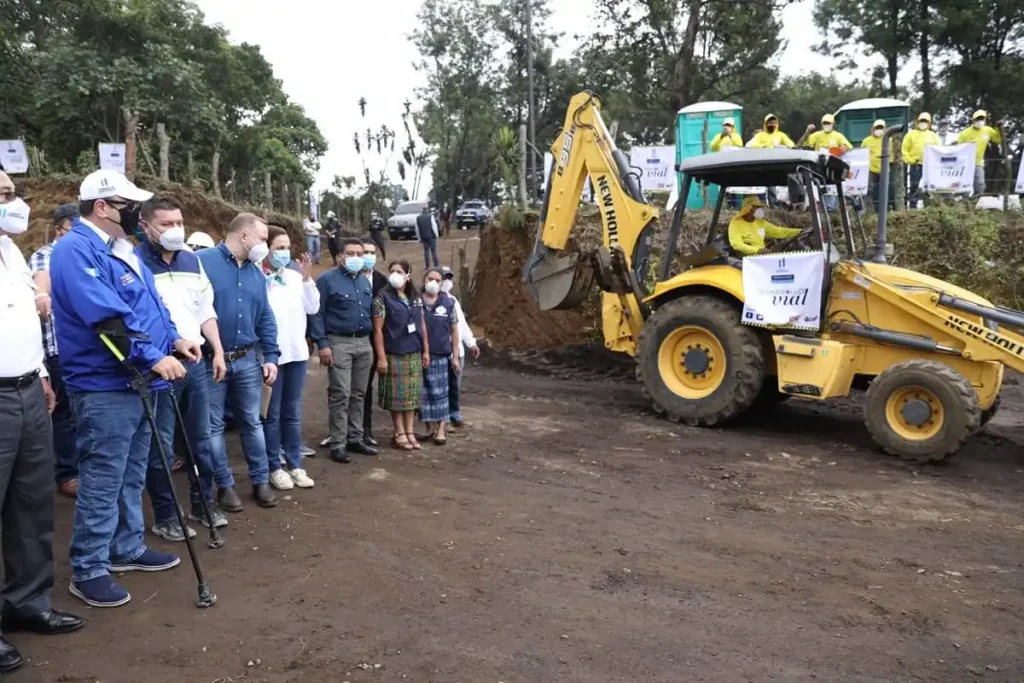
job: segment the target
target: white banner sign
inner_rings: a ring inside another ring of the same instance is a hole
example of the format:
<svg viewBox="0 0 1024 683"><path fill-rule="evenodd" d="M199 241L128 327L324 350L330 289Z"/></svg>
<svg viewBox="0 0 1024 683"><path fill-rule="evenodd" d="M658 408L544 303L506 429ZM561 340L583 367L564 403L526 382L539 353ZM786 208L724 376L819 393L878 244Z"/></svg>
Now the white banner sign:
<svg viewBox="0 0 1024 683"><path fill-rule="evenodd" d="M962 145L944 146L929 145L924 148L921 188L928 192L940 192L970 194L973 189L974 170L976 163L976 143L967 143Z"/></svg>
<svg viewBox="0 0 1024 683"><path fill-rule="evenodd" d="M849 176L843 183L843 193L850 196L867 195L870 169L870 149L864 147L849 150L843 155L843 159L850 167Z"/></svg>
<svg viewBox="0 0 1024 683"><path fill-rule="evenodd" d="M676 176L674 171L675 159L675 146L659 146L657 147L633 147L630 153L630 166L641 169L640 182L642 190L646 192L657 191L671 192L676 182Z"/></svg>
<svg viewBox="0 0 1024 683"><path fill-rule="evenodd" d="M110 170L122 173L126 173L126 148L124 143L99 143L98 147L99 165L101 170Z"/></svg>
<svg viewBox="0 0 1024 683"><path fill-rule="evenodd" d="M744 257L742 275L744 295L743 323L755 326L787 327L797 329L818 330L820 326L821 300L825 261L824 252L787 252Z"/></svg>
<svg viewBox="0 0 1024 683"><path fill-rule="evenodd" d="M1021 163L1018 172L1016 180L1014 193L1019 195L1020 194L1024 194L1024 163Z"/></svg>
<svg viewBox="0 0 1024 683"><path fill-rule="evenodd" d="M0 164L7 173L14 174L24 174L28 172L29 166L29 161L24 143L20 140L0 140Z"/></svg>

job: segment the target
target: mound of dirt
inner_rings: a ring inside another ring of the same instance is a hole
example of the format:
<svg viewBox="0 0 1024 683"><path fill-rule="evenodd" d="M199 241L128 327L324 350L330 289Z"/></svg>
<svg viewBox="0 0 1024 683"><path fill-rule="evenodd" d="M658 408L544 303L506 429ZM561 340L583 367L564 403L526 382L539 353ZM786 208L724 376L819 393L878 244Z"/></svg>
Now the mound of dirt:
<svg viewBox="0 0 1024 683"><path fill-rule="evenodd" d="M536 228L532 224L521 230L504 229L495 222L483 231L470 300L470 307L473 323L483 329L489 343L497 349L519 351L523 350L546 349L582 344L593 340L599 333L599 323L582 310L558 311L539 311L522 280L522 271L525 260L532 248L531 235Z"/></svg>
<svg viewBox="0 0 1024 683"><path fill-rule="evenodd" d="M177 184L165 183L148 178L137 182L142 188L171 197L181 205L187 231L203 231L208 233L217 241L221 239L226 228L234 216L241 212L249 211L263 215L268 219L287 227L293 240L301 240L301 219L272 212L268 214L259 209L235 206L225 201ZM53 234L52 218L56 208L62 204L76 201L81 178L72 176L54 176L35 178L19 178L15 180L18 189L24 193L24 198L32 210L30 226L28 232L17 240L24 253L30 253L51 239Z"/></svg>

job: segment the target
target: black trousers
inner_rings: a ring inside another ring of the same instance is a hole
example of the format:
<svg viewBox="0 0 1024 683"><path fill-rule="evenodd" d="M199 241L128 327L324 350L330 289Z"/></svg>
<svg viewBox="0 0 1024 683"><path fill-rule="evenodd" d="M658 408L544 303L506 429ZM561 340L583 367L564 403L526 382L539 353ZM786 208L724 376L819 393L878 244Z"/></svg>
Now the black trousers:
<svg viewBox="0 0 1024 683"><path fill-rule="evenodd" d="M387 258L383 239L382 230L370 230L370 237L376 246L380 254L380 260L383 261Z"/></svg>
<svg viewBox="0 0 1024 683"><path fill-rule="evenodd" d="M37 379L24 388L0 388L0 519L4 574L0 598L10 608L27 614L50 609L49 592L54 582L53 550L55 481L51 423L41 380Z"/></svg>

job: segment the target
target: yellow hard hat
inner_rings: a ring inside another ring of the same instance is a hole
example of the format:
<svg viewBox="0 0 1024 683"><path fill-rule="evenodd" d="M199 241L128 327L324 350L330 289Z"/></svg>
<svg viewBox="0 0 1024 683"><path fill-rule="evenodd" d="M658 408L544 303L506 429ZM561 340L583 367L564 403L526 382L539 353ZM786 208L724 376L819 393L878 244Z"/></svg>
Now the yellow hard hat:
<svg viewBox="0 0 1024 683"><path fill-rule="evenodd" d="M775 119L774 120L778 121L778 117L776 115L769 113L764 117L764 121L762 121L766 124L769 120Z"/></svg>
<svg viewBox="0 0 1024 683"><path fill-rule="evenodd" d="M831 114L826 114L822 116L821 121L822 124L828 123L833 125L835 122L835 117Z"/></svg>
<svg viewBox="0 0 1024 683"><path fill-rule="evenodd" d="M874 122L872 126L872 130L873 130L880 127L884 129L885 127L886 129L886 122L883 120L879 119Z"/></svg>
<svg viewBox="0 0 1024 683"><path fill-rule="evenodd" d="M761 208L765 206L757 195L746 195L741 206L740 214L745 214L750 212L757 208Z"/></svg>
<svg viewBox="0 0 1024 683"><path fill-rule="evenodd" d="M987 119L988 117L987 112L983 110L978 110L973 113L972 117L972 121L980 118L983 119Z"/></svg>
<svg viewBox="0 0 1024 683"><path fill-rule="evenodd" d="M917 121L925 121L931 124L932 119L929 113L925 112L921 112L917 118Z"/></svg>
<svg viewBox="0 0 1024 683"><path fill-rule="evenodd" d="M735 127L735 122L733 117L729 117L725 119L724 120L722 125L724 126L726 125L730 126Z"/></svg>

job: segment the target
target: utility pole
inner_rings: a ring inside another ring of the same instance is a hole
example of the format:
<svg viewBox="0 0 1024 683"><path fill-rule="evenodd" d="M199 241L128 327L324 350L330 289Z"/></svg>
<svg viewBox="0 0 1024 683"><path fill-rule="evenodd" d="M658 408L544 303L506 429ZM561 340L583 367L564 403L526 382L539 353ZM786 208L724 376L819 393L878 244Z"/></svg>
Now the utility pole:
<svg viewBox="0 0 1024 683"><path fill-rule="evenodd" d="M534 69L534 63L531 0L524 0L527 37L528 112L529 134L529 162L530 172L529 203L532 207L536 205L537 191L536 129L535 120Z"/></svg>

